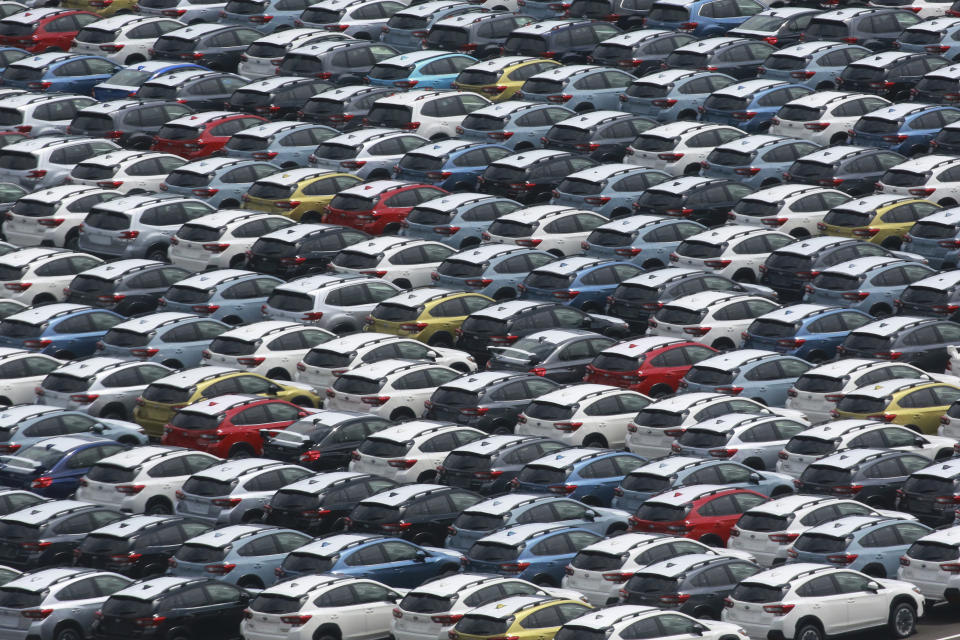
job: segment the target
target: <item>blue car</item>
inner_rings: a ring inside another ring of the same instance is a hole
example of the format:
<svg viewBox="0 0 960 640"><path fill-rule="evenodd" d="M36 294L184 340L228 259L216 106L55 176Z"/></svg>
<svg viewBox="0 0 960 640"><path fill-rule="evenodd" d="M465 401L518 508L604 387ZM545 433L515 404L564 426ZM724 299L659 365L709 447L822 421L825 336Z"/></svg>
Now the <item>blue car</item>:
<svg viewBox="0 0 960 640"><path fill-rule="evenodd" d="M81 478L86 475L92 466L102 459L129 449L126 445L92 434L77 434L65 436L56 436L40 440L12 455L0 455L0 486L27 489L47 498L62 499L72 495L78 487Z"/></svg>
<svg viewBox="0 0 960 640"><path fill-rule="evenodd" d="M486 169L489 164L514 153L512 149L502 145L489 143L466 141L459 139L447 139L423 146L408 152L400 159L395 172L396 179L420 183L432 184L449 191L472 190L476 188L477 179Z"/></svg>
<svg viewBox="0 0 960 640"><path fill-rule="evenodd" d="M748 328L742 347L750 349L765 349L802 358L812 363L821 363L833 359L839 346L850 332L876 319L861 310L802 303L778 309L755 319Z"/></svg>
<svg viewBox="0 0 960 640"><path fill-rule="evenodd" d="M633 165L616 163L607 163L570 174L555 188L550 204L571 206L591 210L611 219L620 218L631 215L633 202L648 188L671 178L670 174L663 171Z"/></svg>
<svg viewBox="0 0 960 640"><path fill-rule="evenodd" d="M312 3L308 0L265 0L261 1L247 0L228 0L220 14L220 19L216 22L253 28L265 34L269 34L293 28L301 15Z"/></svg>
<svg viewBox="0 0 960 640"><path fill-rule="evenodd" d="M926 152L929 148L931 140L947 125L960 120L960 108L951 106L902 102L868 113L859 118L853 128L853 133L848 143L856 146L885 148L907 156L911 156Z"/></svg>
<svg viewBox="0 0 960 640"><path fill-rule="evenodd" d="M536 523L506 528L478 540L466 554L465 570L471 572L497 574L526 580L542 586L559 586L563 578L565 567L580 550L605 538L583 528L560 526L552 526Z"/></svg>
<svg viewBox="0 0 960 640"><path fill-rule="evenodd" d="M799 83L818 90L830 90L836 88L836 79L850 63L873 53L867 48L856 44L827 41L804 42L780 49L769 56L759 68L759 74L766 79L777 80Z"/></svg>
<svg viewBox="0 0 960 640"><path fill-rule="evenodd" d="M813 563L836 566L863 572L877 578L888 578L896 576L900 563L900 558L914 542L934 530L922 524L883 516L850 515L810 528L802 532L787 552L787 563Z"/></svg>
<svg viewBox="0 0 960 640"><path fill-rule="evenodd" d="M424 547L403 539L370 534L344 533L327 536L306 545L287 555L276 572L276 583L283 582L305 575L321 573L375 580L389 586L399 588L414 588L431 579L459 571L462 556L459 552L433 547Z"/></svg>
<svg viewBox="0 0 960 640"><path fill-rule="evenodd" d="M827 305L840 305L850 309L858 309L876 317L884 317L892 314L895 307L895 301L909 284L936 273L933 269L919 263L894 257L870 256L847 261L822 270L805 288L803 302Z"/></svg>
<svg viewBox="0 0 960 640"><path fill-rule="evenodd" d="M479 61L475 58L466 54L435 50L424 50L401 54L384 60L374 65L365 77L365 82L373 86L377 86L404 89L451 89L453 83L461 71Z"/></svg>
<svg viewBox="0 0 960 640"><path fill-rule="evenodd" d="M715 148L701 165L700 175L713 178L734 180L753 189L759 189L777 185L782 182L783 175L797 159L819 149L819 145L796 138L763 134L755 134L725 143Z"/></svg>
<svg viewBox="0 0 960 640"><path fill-rule="evenodd" d="M504 197L475 193L454 193L418 204L410 212L401 224L400 236L443 242L454 248L463 250L480 244L482 234L493 220L524 207L521 203Z"/></svg>
<svg viewBox="0 0 960 640"><path fill-rule="evenodd" d="M748 489L776 499L794 492L793 478L784 474L756 470L738 462L700 458L681 455L655 459L636 469L626 476L616 490L612 506L627 511L634 512L649 498L672 489L701 484L724 485L732 489Z"/></svg>
<svg viewBox="0 0 960 640"><path fill-rule="evenodd" d="M735 126L749 133L760 133L769 129L772 119L784 104L813 92L811 88L804 85L765 79L755 79L728 86L713 93L705 100L701 109L701 120L721 124Z"/></svg>
<svg viewBox="0 0 960 640"><path fill-rule="evenodd" d="M722 35L745 22L748 18L764 10L767 6L753 0L738 0L734 3L727 0L660 0L652 5L646 18L645 29L663 29L690 33L700 39Z"/></svg>
<svg viewBox="0 0 960 640"><path fill-rule="evenodd" d="M200 65L186 62L180 63L161 60L155 61L146 61L121 68L112 76L93 87L93 97L102 102L129 98L135 95L143 83L163 75L187 69L210 70Z"/></svg>
<svg viewBox="0 0 960 640"><path fill-rule="evenodd" d="M172 195L197 198L213 207L239 208L244 195L254 182L281 171L279 165L259 160L247 160L222 156L204 158L181 166L170 173L159 186L160 190Z"/></svg>
<svg viewBox="0 0 960 640"><path fill-rule="evenodd" d="M560 259L531 271L518 287L521 299L540 300L559 303L582 309L588 312L602 313L608 296L624 281L641 274L644 269L632 263L598 259L585 256L574 256Z"/></svg>
<svg viewBox="0 0 960 640"><path fill-rule="evenodd" d="M572 448L539 458L526 464L512 483L515 491L533 493L555 493L579 500L589 505L609 506L614 497L614 490L631 471L641 467L647 462L645 458L629 452L583 448Z"/></svg>
<svg viewBox="0 0 960 640"><path fill-rule="evenodd" d="M679 382L680 388L692 393L701 392L706 393L713 392L749 398L766 405L779 407L785 405L788 391L800 376L807 372L814 365L796 357L765 350L741 348L734 351L709 357L694 364Z"/></svg>
<svg viewBox="0 0 960 640"><path fill-rule="evenodd" d="M620 96L620 110L653 118L660 122L667 123L679 120L692 120L696 118L701 105L712 93L738 82L733 77L719 72L683 69L667 69L646 75L632 82Z"/></svg>
<svg viewBox="0 0 960 640"><path fill-rule="evenodd" d="M39 352L63 359L80 358L92 355L96 349L97 342L114 326L126 320L124 316L108 310L70 303L59 303L27 309L9 316L0 321L0 346L19 348Z"/></svg>
<svg viewBox="0 0 960 640"><path fill-rule="evenodd" d="M635 215L612 221L593 230L581 246L586 256L600 259L625 260L644 269L653 269L671 264L669 255L676 250L681 242L687 238L707 230L703 224L692 221L645 215Z"/></svg>
<svg viewBox="0 0 960 640"><path fill-rule="evenodd" d="M78 55L60 52L48 52L21 59L7 66L0 77L4 87L51 93L74 93L91 95L94 86L109 79L123 67L104 57L88 55Z"/></svg>
<svg viewBox="0 0 960 640"><path fill-rule="evenodd" d="M469 248L448 257L439 266L433 279L436 286L457 290L461 290L484 294L497 300L507 300L517 296L522 282L532 270L546 265L556 260L556 256L547 252L534 249L499 243L489 243Z"/></svg>
<svg viewBox="0 0 960 640"><path fill-rule="evenodd" d="M459 139L483 142L495 142L512 149L517 152L542 147L541 140L555 123L576 115L572 109L558 105L540 104L517 100L512 100L486 106L468 114L456 129Z"/></svg>
<svg viewBox="0 0 960 640"><path fill-rule="evenodd" d="M955 207L935 212L915 222L903 239L903 249L923 257L931 267L938 269L956 268L960 254L960 207Z"/></svg>
<svg viewBox="0 0 960 640"><path fill-rule="evenodd" d="M236 269L221 269L195 275L180 281L170 287L158 301L158 307L163 310L197 314L233 325L238 325L261 321L264 317L261 309L276 286L283 284L283 280L274 276Z"/></svg>
<svg viewBox="0 0 960 640"><path fill-rule="evenodd" d="M284 169L293 169L306 166L309 158L318 145L340 133L331 127L311 123L282 120L266 123L245 129L233 135L224 147L223 152L226 157L232 158L267 161Z"/></svg>

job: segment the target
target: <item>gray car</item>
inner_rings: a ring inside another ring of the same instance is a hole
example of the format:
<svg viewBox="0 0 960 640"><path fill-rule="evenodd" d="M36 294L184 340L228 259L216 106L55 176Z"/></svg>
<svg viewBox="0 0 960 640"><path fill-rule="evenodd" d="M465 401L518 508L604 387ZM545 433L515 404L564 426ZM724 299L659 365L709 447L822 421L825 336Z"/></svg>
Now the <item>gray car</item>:
<svg viewBox="0 0 960 640"><path fill-rule="evenodd" d="M163 310L197 314L209 318L219 320L231 325L239 325L263 320L261 308L275 288L284 282L280 278L237 269L223 269L195 275L179 282L168 289L158 303Z"/></svg>
<svg viewBox="0 0 960 640"><path fill-rule="evenodd" d="M137 315L154 311L159 297L173 284L189 276L189 271L157 261L132 258L105 263L84 271L75 276L64 291L67 302L108 309L127 316Z"/></svg>
<svg viewBox="0 0 960 640"><path fill-rule="evenodd" d="M711 93L736 82L733 77L718 72L682 69L668 69L657 73L652 73L632 82L623 94L619 108L627 112L648 116L665 123L681 120L696 120L698 116L698 108Z"/></svg>
<svg viewBox="0 0 960 640"><path fill-rule="evenodd" d="M340 132L351 131L362 127L362 119L377 99L394 93L394 87L377 87L366 85L349 85L328 90L313 96L303 106L299 114L299 119L328 126Z"/></svg>
<svg viewBox="0 0 960 640"><path fill-rule="evenodd" d="M671 448L674 455L709 459L721 458L742 463L756 470L775 469L779 453L792 437L809 427L803 423L783 417L732 413L687 427Z"/></svg>
<svg viewBox="0 0 960 640"><path fill-rule="evenodd" d="M179 369L200 366L202 349L206 347L213 338L230 329L230 325L214 319L200 318L192 314L167 311L128 320L113 327L102 338L99 353L104 356L127 360L132 359L157 362L174 369Z"/></svg>
<svg viewBox="0 0 960 640"><path fill-rule="evenodd" d="M700 175L721 179L730 179L754 189L771 187L781 183L783 175L798 158L817 151L820 147L814 143L790 137L762 134L754 134L719 145L710 152L705 162L701 163Z"/></svg>
<svg viewBox="0 0 960 640"><path fill-rule="evenodd" d="M2 128L6 130L14 129L26 133L33 138L47 135L64 135L72 120L81 109L98 104L96 100L88 96L66 94L40 95L32 92L4 98L0 107L0 116L2 116Z"/></svg>
<svg viewBox="0 0 960 640"><path fill-rule="evenodd" d="M214 208L239 208L243 196L252 183L280 170L279 165L258 160L228 157L211 157L188 163L172 171L160 185L160 190L171 194L198 199Z"/></svg>
<svg viewBox="0 0 960 640"><path fill-rule="evenodd" d="M108 438L127 445L147 444L142 428L131 422L101 418L97 419L79 411L38 404L22 404L7 408L0 413L0 440L4 440L0 451L7 454L14 454L18 451L46 438L57 436L66 436L87 433ZM24 509L29 503L19 507Z"/></svg>
<svg viewBox="0 0 960 640"><path fill-rule="evenodd" d="M600 110L615 110L620 108L619 96L636 80L635 76L618 69L589 65L564 65L536 74L525 81L516 97L535 102L562 102L567 107L579 113Z"/></svg>
<svg viewBox="0 0 960 640"><path fill-rule="evenodd" d="M467 2L458 2L454 0L436 0L408 7L392 15L387 21L386 25L381 34L381 40L392 47L401 52L410 52L419 50L421 46L421 40L433 24L446 17L469 12L480 12L484 11L483 7Z"/></svg>
<svg viewBox="0 0 960 640"><path fill-rule="evenodd" d="M23 575L0 587L0 635L6 640L66 640L84 637L93 622L95 614L110 595L133 584L133 580L119 574L95 569L74 567L61 567L40 570ZM42 611L44 615L32 615Z"/></svg>
<svg viewBox="0 0 960 640"><path fill-rule="evenodd" d="M439 467L437 481L441 484L468 489L487 496L494 496L510 491L512 480L517 477L526 464L544 456L568 448L563 443L540 436L528 436L504 434L489 436L462 446L450 452Z"/></svg>
<svg viewBox="0 0 960 640"><path fill-rule="evenodd" d="M83 251L112 258L130 258L141 257L153 260L166 261L170 239L184 223L215 211L214 207L194 198L160 195L132 195L99 204L92 208L86 218L78 242Z"/></svg>
<svg viewBox="0 0 960 640"><path fill-rule="evenodd" d="M245 129L232 136L223 149L224 154L229 158L269 161L283 169L292 169L305 166L310 155L318 145L338 134L337 130L318 124L280 120Z"/></svg>
<svg viewBox="0 0 960 640"><path fill-rule="evenodd" d="M818 90L830 90L836 87L836 80L847 65L871 54L870 50L863 46L853 44L818 40L816 41L804 42L783 48L771 54L759 68L763 78L781 80L802 84Z"/></svg>
<svg viewBox="0 0 960 640"><path fill-rule="evenodd" d="M7 182L17 184L31 191L60 185L76 164L96 155L119 150L119 146L109 140L63 136L25 140L0 148L0 182Z"/></svg>
<svg viewBox="0 0 960 640"><path fill-rule="evenodd" d="M375 64L400 53L391 47L380 43L361 40L349 40L347 41L324 41L296 48L287 53L278 67L277 75L290 76L317 77L338 84L356 84L361 82Z"/></svg>
<svg viewBox="0 0 960 640"><path fill-rule="evenodd" d="M576 115L574 111L565 106L540 104L517 100L510 100L486 106L467 114L457 130L460 139L484 142L495 142L517 151L542 147L541 140L555 124Z"/></svg>
<svg viewBox="0 0 960 640"><path fill-rule="evenodd" d="M492 355L487 365L488 369L514 371L528 371L561 383L576 383L581 381L586 373L586 368L600 352L616 343L614 339L581 329L547 329L522 338L507 347L489 347Z"/></svg>
<svg viewBox="0 0 960 640"><path fill-rule="evenodd" d="M380 128L366 128L361 130L340 135L321 143L309 157L310 166L325 169L350 172L362 178L376 179L389 178L392 174L393 168L406 153L429 143L427 139L421 136L396 129ZM0 166L2 166L2 150L0 150Z"/></svg>
<svg viewBox="0 0 960 640"><path fill-rule="evenodd" d="M264 513L264 507L278 489L312 475L311 471L303 467L262 458L248 458L229 461L194 474L183 484L175 510L177 514L191 517L220 526L260 521Z"/></svg>

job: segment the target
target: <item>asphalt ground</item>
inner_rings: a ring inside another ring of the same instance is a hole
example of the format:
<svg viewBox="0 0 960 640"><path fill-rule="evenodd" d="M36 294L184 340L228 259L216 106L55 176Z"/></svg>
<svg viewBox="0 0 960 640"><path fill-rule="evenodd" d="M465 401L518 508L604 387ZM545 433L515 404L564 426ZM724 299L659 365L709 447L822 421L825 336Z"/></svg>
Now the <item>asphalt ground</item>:
<svg viewBox="0 0 960 640"><path fill-rule="evenodd" d="M929 609L921 619L916 633L911 640L960 640L960 606L944 603ZM875 639L877 634L864 633L854 636L859 640L869 640L871 636Z"/></svg>

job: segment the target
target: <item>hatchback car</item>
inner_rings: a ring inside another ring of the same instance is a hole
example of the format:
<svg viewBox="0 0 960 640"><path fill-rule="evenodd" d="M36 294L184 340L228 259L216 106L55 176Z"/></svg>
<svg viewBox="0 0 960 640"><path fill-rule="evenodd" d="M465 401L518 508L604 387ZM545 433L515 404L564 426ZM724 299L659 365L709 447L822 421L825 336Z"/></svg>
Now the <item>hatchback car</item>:
<svg viewBox="0 0 960 640"><path fill-rule="evenodd" d="M72 435L55 436L41 440L18 451L13 455L4 456L0 464L0 482L7 487L29 489L42 496L61 499L73 494L82 478L96 462L103 458L125 450L129 447L95 434L80 433Z"/></svg>
<svg viewBox="0 0 960 640"><path fill-rule="evenodd" d="M594 211L613 220L630 216L633 201L646 189L669 179L668 172L642 167L633 167L626 164L608 163L569 174L554 190L550 203L581 208L592 205ZM651 227L647 231L653 231L656 227L652 220L643 220L648 224L638 223L633 220L624 224L631 228ZM605 254L594 257L612 257L622 255L634 258L632 250L629 254L608 250ZM649 234L651 242L655 242L658 235L672 235L660 230L660 233ZM598 237L606 235L601 230L594 230ZM612 225L613 230L621 227ZM594 250L601 250L597 245Z"/></svg>
<svg viewBox="0 0 960 640"><path fill-rule="evenodd" d="M54 356L63 360L93 355L97 343L110 328L124 321L124 317L108 310L98 310L86 306L67 303L60 303L28 308L0 320L0 346L21 348Z"/></svg>
<svg viewBox="0 0 960 640"><path fill-rule="evenodd" d="M897 492L912 473L930 465L929 459L910 452L864 448L847 450L823 457L810 464L801 474L796 484L799 493L823 495L835 495L852 498L875 508L894 508Z"/></svg>
<svg viewBox="0 0 960 640"><path fill-rule="evenodd" d="M579 113L586 113L598 110L614 110L618 107L619 96L635 78L630 74L624 71L591 65L568 64L563 66L550 69L532 76L525 81L515 97L536 102L544 102L562 105ZM542 25L533 25L517 30L507 41L506 47L510 46L511 39L515 38L525 29L535 29L541 26L549 28L550 22Z"/></svg>
<svg viewBox="0 0 960 640"><path fill-rule="evenodd" d="M690 392L709 391L747 397L766 404L781 406L785 403L788 390L798 377L813 366L800 358L756 349L741 349L732 353L722 354L703 360L693 365L680 382L680 386Z"/></svg>
<svg viewBox="0 0 960 640"><path fill-rule="evenodd" d="M260 273L273 275L287 279L294 279L326 270L333 257L346 246L369 239L369 235L362 231L328 224L300 223L300 224L279 228L261 236L246 253L245 266Z"/></svg>
<svg viewBox="0 0 960 640"><path fill-rule="evenodd" d="M363 364L340 375L327 390L327 399L325 403L326 408L349 410L364 410L397 422L414 419L435 388L458 377L459 372L427 362L413 362L397 359L387 359L367 364ZM408 470L417 464L417 459L413 458L410 465L404 465L401 461L388 465L403 470ZM371 442L368 453L374 454L375 450L390 447L377 447ZM432 466L427 473L432 476L435 470Z"/></svg>
<svg viewBox="0 0 960 640"><path fill-rule="evenodd" d="M394 177L415 182L425 182L450 191L472 190L476 185L476 179L486 168L489 163L503 158L511 154L511 150L505 146L494 144L450 139L424 146L407 153L401 158L394 171Z"/></svg>
<svg viewBox="0 0 960 640"><path fill-rule="evenodd" d="M865 311L875 317L885 317L893 314L894 301L909 284L932 275L934 271L928 267L914 262L885 257L866 257L849 261L825 269L811 280L811 284L805 285L804 302L819 304L841 304L849 308Z"/></svg>
<svg viewBox="0 0 960 640"><path fill-rule="evenodd" d="M916 103L911 102L892 105L864 115L857 121L848 137L850 144L885 149L909 156L917 155L927 151L931 141L943 127L960 119L960 109L951 106Z"/></svg>
<svg viewBox="0 0 960 640"><path fill-rule="evenodd" d="M757 66L776 50L772 44L743 37L726 37L718 35L687 43L673 50L667 57L664 63L665 68L706 69L723 73L739 80L746 80L756 76Z"/></svg>
<svg viewBox="0 0 960 640"><path fill-rule="evenodd" d="M736 126L749 133L760 133L768 130L776 113L784 104L802 97L812 92L811 88L800 84L764 79L749 80L717 90L704 101L701 113L701 120Z"/></svg>
<svg viewBox="0 0 960 640"><path fill-rule="evenodd" d="M209 111L201 114L179 117L168 121L160 127L154 137L150 150L172 153L191 160L207 157L221 150L229 140L232 135L244 129L265 123L266 119L260 116L226 111Z"/></svg>
<svg viewBox="0 0 960 640"><path fill-rule="evenodd" d="M79 55L53 52L48 52L21 59L8 65L0 76L5 87L26 89L37 92L91 93L95 85L107 80L120 70L120 66L108 59L100 56Z"/></svg>
<svg viewBox="0 0 960 640"><path fill-rule="evenodd" d="M263 318L261 308L275 287L283 282L278 277L234 269L220 269L183 279L167 289L156 303L162 311L189 313L233 325L259 321Z"/></svg>
<svg viewBox="0 0 960 640"><path fill-rule="evenodd" d="M541 146L540 138L556 123L575 115L574 111L563 106L522 101L515 99L487 106L472 112L465 117L457 129L458 138L483 142L493 141L518 151L530 150Z"/></svg>
<svg viewBox="0 0 960 640"><path fill-rule="evenodd" d="M803 358L811 363L821 363L832 359L836 354L836 349L850 332L872 322L873 317L861 311L818 305L796 304L769 313L756 319L746 331L747 335L743 346L747 348L763 348Z"/></svg>

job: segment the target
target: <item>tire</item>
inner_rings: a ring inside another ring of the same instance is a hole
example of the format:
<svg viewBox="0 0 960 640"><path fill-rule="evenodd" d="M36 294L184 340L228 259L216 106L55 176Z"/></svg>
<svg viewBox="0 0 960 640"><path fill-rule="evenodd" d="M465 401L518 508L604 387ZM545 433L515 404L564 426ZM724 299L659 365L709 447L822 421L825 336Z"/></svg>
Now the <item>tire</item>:
<svg viewBox="0 0 960 640"><path fill-rule="evenodd" d="M161 498L152 498L146 505L144 513L146 515L169 515L173 514L173 509L168 500Z"/></svg>
<svg viewBox="0 0 960 640"><path fill-rule="evenodd" d="M399 233L401 229L400 225L396 223L392 223L385 226L383 235L395 235Z"/></svg>
<svg viewBox="0 0 960 640"><path fill-rule="evenodd" d="M245 576L238 581L237 586L242 588L261 589L261 591L264 587L263 583L258 577L254 576Z"/></svg>
<svg viewBox="0 0 960 640"><path fill-rule="evenodd" d="M816 91L823 91L832 90L836 87L832 81L825 81L820 83L816 87Z"/></svg>
<svg viewBox="0 0 960 640"><path fill-rule="evenodd" d="M297 396L290 401L296 405L301 407L314 408L313 402L308 398L304 396Z"/></svg>
<svg viewBox="0 0 960 640"><path fill-rule="evenodd" d="M871 577L883 579L887 577L885 568L882 565L872 564L865 567L862 571L863 573Z"/></svg>
<svg viewBox="0 0 960 640"><path fill-rule="evenodd" d="M468 237L462 241L459 248L462 251L476 247L480 245L480 239L473 237Z"/></svg>
<svg viewBox="0 0 960 640"><path fill-rule="evenodd" d="M793 495L793 491L786 487L779 487L771 492L771 499L775 499L789 495Z"/></svg>
<svg viewBox="0 0 960 640"><path fill-rule="evenodd" d="M250 524L262 522L263 518L263 512L258 509L251 509L243 514L241 518L241 523L246 524Z"/></svg>
<svg viewBox="0 0 960 640"><path fill-rule="evenodd" d="M714 341L711 346L719 351L725 351L732 350L735 346L732 341L726 338L721 338Z"/></svg>
<svg viewBox="0 0 960 640"><path fill-rule="evenodd" d="M498 423L495 423L491 432L492 435L512 435L514 432L514 428L512 425L502 422Z"/></svg>
<svg viewBox="0 0 960 640"><path fill-rule="evenodd" d="M69 233L64 242L64 248L73 251L78 251L79 236L79 232L74 231Z"/></svg>
<svg viewBox="0 0 960 640"><path fill-rule="evenodd" d="M412 286L409 280L402 278L393 281L393 284L397 286L402 289L411 289Z"/></svg>
<svg viewBox="0 0 960 640"><path fill-rule="evenodd" d="M466 365L462 363L454 363L448 366L452 369L463 374L470 373L470 370Z"/></svg>
<svg viewBox="0 0 960 640"><path fill-rule="evenodd" d="M243 323L242 319L236 316L227 316L222 320L227 324L235 326L239 325Z"/></svg>
<svg viewBox="0 0 960 640"><path fill-rule="evenodd" d="M555 581L548 576L542 575L534 578L532 581L535 584L542 587L556 587Z"/></svg>
<svg viewBox="0 0 960 640"><path fill-rule="evenodd" d="M413 411L405 407L396 409L391 413L389 419L394 422L401 422L414 420L416 417Z"/></svg>
<svg viewBox="0 0 960 640"><path fill-rule="evenodd" d="M346 324L338 325L330 330L331 332L339 336L345 335L353 332L353 326Z"/></svg>
<svg viewBox="0 0 960 640"><path fill-rule="evenodd" d="M427 345L443 348L453 348L454 342L450 334L443 332L437 332L428 341Z"/></svg>
<svg viewBox="0 0 960 640"><path fill-rule="evenodd" d="M433 546L433 537L430 533L423 532L416 535L413 541L417 544L424 546Z"/></svg>
<svg viewBox="0 0 960 640"><path fill-rule="evenodd" d="M649 390L649 396L656 398L661 398L665 397L674 393L674 390L670 386L663 383L655 385Z"/></svg>
<svg viewBox="0 0 960 640"><path fill-rule="evenodd" d="M52 295L48 294L40 294L33 298L32 303L33 306L41 306L55 303L56 299Z"/></svg>
<svg viewBox="0 0 960 640"><path fill-rule="evenodd" d="M574 110L577 114L583 113L587 113L595 110L593 105L589 103L585 103L577 106Z"/></svg>
<svg viewBox="0 0 960 640"><path fill-rule="evenodd" d="M69 360L75 357L73 353L67 350L60 350L54 353L54 357L63 360Z"/></svg>
<svg viewBox="0 0 960 640"><path fill-rule="evenodd" d="M902 239L894 237L891 237L884 240L881 246L888 249L895 251L900 249L902 245Z"/></svg>
<svg viewBox="0 0 960 640"><path fill-rule="evenodd" d="M255 456L255 454L249 446L242 444L232 446L228 454L228 459L234 460L250 458Z"/></svg>
<svg viewBox="0 0 960 640"><path fill-rule="evenodd" d="M161 262L168 262L167 253L167 247L164 245L154 245L148 249L145 255L145 259L149 260L153 260Z"/></svg>
<svg viewBox="0 0 960 640"><path fill-rule="evenodd" d="M289 373L284 369L280 368L276 368L269 371L266 377L277 380L289 381L290 377Z"/></svg>
<svg viewBox="0 0 960 640"><path fill-rule="evenodd" d="M878 304L870 308L869 314L877 318L884 318L892 315L892 311L888 305L884 304Z"/></svg>
<svg viewBox="0 0 960 640"><path fill-rule="evenodd" d="M717 536L713 534L706 534L699 539L700 542L709 546L714 547L723 547L723 541Z"/></svg>
<svg viewBox="0 0 960 640"><path fill-rule="evenodd" d="M222 202L218 208L234 208L239 207L240 203L234 199L229 199Z"/></svg>
<svg viewBox="0 0 960 640"><path fill-rule="evenodd" d="M742 269L735 273L732 278L734 281L742 283L755 283L756 277L752 270L746 269Z"/></svg>
<svg viewBox="0 0 960 640"><path fill-rule="evenodd" d="M229 262L229 267L233 269L242 269L246 262L246 257L243 255L235 255Z"/></svg>
<svg viewBox="0 0 960 640"><path fill-rule="evenodd" d="M516 298L516 291L511 288L503 288L495 293L493 297L496 301L512 300L512 299Z"/></svg>
<svg viewBox="0 0 960 640"><path fill-rule="evenodd" d="M827 358L827 354L822 351L816 350L811 352L807 358L808 361L815 364L826 362Z"/></svg>
<svg viewBox="0 0 960 640"><path fill-rule="evenodd" d="M701 167L695 164L691 164L684 169L683 176L698 176L700 172Z"/></svg>
<svg viewBox="0 0 960 640"><path fill-rule="evenodd" d="M322 219L322 213L315 211L308 211L303 214L300 219L299 222L304 224L309 223L320 223Z"/></svg>
<svg viewBox="0 0 960 640"><path fill-rule="evenodd" d="M172 360L167 360L162 363L163 365L168 367L172 369L183 369L184 367L180 361L171 359Z"/></svg>
<svg viewBox="0 0 960 640"><path fill-rule="evenodd" d="M894 604L891 608L888 624L888 629L890 634L897 639L904 639L916 632L917 614L915 607L908 602L902 601Z"/></svg>
<svg viewBox="0 0 960 640"><path fill-rule="evenodd" d="M805 229L800 228L792 230L789 234L795 238L800 239L805 239L810 237L810 233Z"/></svg>
<svg viewBox="0 0 960 640"><path fill-rule="evenodd" d="M939 205L945 208L953 207L957 206L958 202L951 198L946 198L939 201Z"/></svg>
<svg viewBox="0 0 960 640"><path fill-rule="evenodd" d="M774 178L771 178L766 180L761 183L761 188L766 188L778 185L782 182Z"/></svg>
<svg viewBox="0 0 960 640"><path fill-rule="evenodd" d="M448 577L457 574L459 571L459 567L452 565L446 565L440 572L438 577L442 578L443 577Z"/></svg>
<svg viewBox="0 0 960 640"><path fill-rule="evenodd" d="M80 628L71 623L64 623L54 631L53 640L84 640L84 635Z"/></svg>
<svg viewBox="0 0 960 640"><path fill-rule="evenodd" d="M754 457L755 458L750 458L744 461L743 464L755 470L761 471L765 470L765 465L762 459Z"/></svg>
<svg viewBox="0 0 960 640"><path fill-rule="evenodd" d="M614 536L626 532L627 528L626 524L620 523L614 523L608 528L605 534L606 537Z"/></svg>
<svg viewBox="0 0 960 640"><path fill-rule="evenodd" d="M430 483L434 481L436 477L436 471L425 471L420 474L417 479L417 483Z"/></svg>
<svg viewBox="0 0 960 640"><path fill-rule="evenodd" d="M608 447L607 440L602 435L596 434L591 434L584 439L583 444L584 448L599 448L604 449Z"/></svg>
<svg viewBox="0 0 960 640"><path fill-rule="evenodd" d="M565 257L562 251L559 250L554 248L547 251L549 253L558 257L558 258L562 258Z"/></svg>
<svg viewBox="0 0 960 640"><path fill-rule="evenodd" d="M906 428L910 429L919 434L923 432L921 430L917 425L909 424L905 426L907 427Z"/></svg>
<svg viewBox="0 0 960 640"><path fill-rule="evenodd" d="M799 624L794 636L794 640L826 640L825 635L819 625L811 622Z"/></svg>
<svg viewBox="0 0 960 640"><path fill-rule="evenodd" d="M691 110L687 110L682 112L677 116L677 120L682 121L688 121L697 119L697 113Z"/></svg>
<svg viewBox="0 0 960 640"><path fill-rule="evenodd" d="M646 270L651 270L659 268L664 267L664 264L658 259L652 259L642 263L641 267Z"/></svg>
<svg viewBox="0 0 960 640"><path fill-rule="evenodd" d="M99 415L100 418L117 420L127 420L127 415L125 410L121 407L114 405L109 405Z"/></svg>
<svg viewBox="0 0 960 640"><path fill-rule="evenodd" d="M117 443L128 446L133 447L137 446L139 443L136 439L131 436L127 436L123 437L117 438Z"/></svg>

